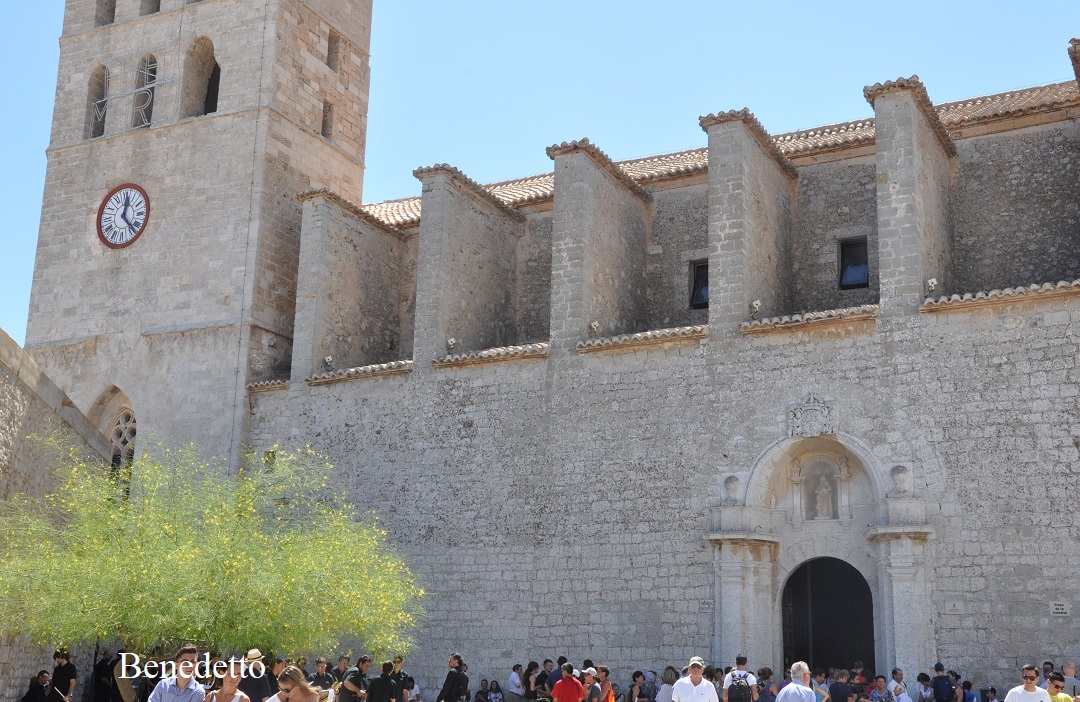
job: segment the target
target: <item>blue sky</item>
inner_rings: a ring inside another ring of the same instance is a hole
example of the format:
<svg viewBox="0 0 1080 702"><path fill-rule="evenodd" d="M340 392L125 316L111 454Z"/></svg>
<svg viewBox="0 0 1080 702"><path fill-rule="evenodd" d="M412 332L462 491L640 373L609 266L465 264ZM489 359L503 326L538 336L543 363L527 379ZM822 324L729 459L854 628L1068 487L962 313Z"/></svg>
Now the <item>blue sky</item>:
<svg viewBox="0 0 1080 702"><path fill-rule="evenodd" d="M491 182L547 171L552 166L543 149L553 143L587 136L617 160L704 146L698 115L748 106L770 132L776 133L869 116L872 112L860 93L863 85L918 73L936 103L1073 78L1066 50L1069 38L1080 35L1080 1L1024 2L822 2L812 3L670 0L666 3L605 0L527 2L499 0L375 0L365 202L419 194L412 168L447 161L480 182ZM0 143L2 187L9 203L3 225L4 254L0 258L0 326L21 344L24 339L57 66L63 0L45 0L35 3L7 2L0 34L4 104Z"/></svg>

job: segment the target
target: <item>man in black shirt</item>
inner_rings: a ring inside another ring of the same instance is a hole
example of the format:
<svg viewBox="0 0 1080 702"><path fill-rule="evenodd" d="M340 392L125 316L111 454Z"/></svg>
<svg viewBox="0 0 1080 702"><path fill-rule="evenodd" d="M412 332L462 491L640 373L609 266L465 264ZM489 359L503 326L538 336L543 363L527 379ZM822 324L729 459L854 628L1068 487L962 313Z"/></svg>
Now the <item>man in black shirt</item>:
<svg viewBox="0 0 1080 702"><path fill-rule="evenodd" d="M336 667L331 672L334 677L336 682L343 682L348 671L349 667L349 658L343 655L339 657Z"/></svg>
<svg viewBox="0 0 1080 702"><path fill-rule="evenodd" d="M366 702L368 686L367 673L371 664L371 658L365 655L359 658L356 666L349 668L338 692L338 702Z"/></svg>
<svg viewBox="0 0 1080 702"><path fill-rule="evenodd" d="M316 672L308 676L308 682L314 686L324 690L329 690L336 681L334 677L327 670L327 662L325 658L319 657L316 661Z"/></svg>
<svg viewBox="0 0 1080 702"><path fill-rule="evenodd" d="M829 696L830 702L854 702L854 695L851 686L847 683L851 676L847 670L840 670L836 675L836 681L829 686Z"/></svg>
<svg viewBox="0 0 1080 702"><path fill-rule="evenodd" d="M101 658L93 668L93 678L94 702L107 702L110 697L110 693L113 681L112 670L112 659L110 650L103 650Z"/></svg>
<svg viewBox="0 0 1080 702"><path fill-rule="evenodd" d="M462 656L457 653L452 653L449 658L448 664L449 670L435 702L462 702L466 697L468 689L468 678L463 670L464 665Z"/></svg>
<svg viewBox="0 0 1080 702"><path fill-rule="evenodd" d="M396 702L409 702L409 694L406 688L406 682L409 676L403 669L403 656L399 654L394 656L393 661L393 670L391 674L391 678L397 686L397 691Z"/></svg>
<svg viewBox="0 0 1080 702"><path fill-rule="evenodd" d="M238 685L238 689L249 697L250 702L263 702L273 696L268 681L269 671L265 671L263 676L243 675ZM265 665L260 649L251 649L245 655L243 660L249 666L256 662Z"/></svg>
<svg viewBox="0 0 1080 702"><path fill-rule="evenodd" d="M52 677L52 686L48 699L52 702L72 702L72 697L77 677L76 667L68 660L68 652L64 649L56 649L53 658L56 665Z"/></svg>
<svg viewBox="0 0 1080 702"><path fill-rule="evenodd" d="M397 699L398 693L397 686L392 677L394 670L394 663L391 661L387 661L382 664L380 676L372 681L368 687L367 702L393 702Z"/></svg>
<svg viewBox="0 0 1080 702"><path fill-rule="evenodd" d="M41 670L35 677L30 680L29 688L26 694L22 697L21 702L46 702L47 694L47 688L50 677L47 670Z"/></svg>

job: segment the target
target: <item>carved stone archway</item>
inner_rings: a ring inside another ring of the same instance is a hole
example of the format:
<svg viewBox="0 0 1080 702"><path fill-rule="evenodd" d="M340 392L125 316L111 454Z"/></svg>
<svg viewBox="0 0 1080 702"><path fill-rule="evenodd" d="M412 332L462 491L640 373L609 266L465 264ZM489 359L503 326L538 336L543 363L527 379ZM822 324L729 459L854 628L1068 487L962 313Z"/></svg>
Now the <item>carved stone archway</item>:
<svg viewBox="0 0 1080 702"><path fill-rule="evenodd" d="M811 559L828 557L843 560L861 573L871 590L874 608L875 654L879 668L902 667L916 669L935 656L927 565L927 544L934 534L926 519L925 495L915 494L911 466L895 466L886 471L873 451L858 439L839 432L835 405L812 395L806 407L789 409L789 434L763 450L749 470L722 477L723 496L710 507L708 540L713 546L715 600L712 662L729 666L740 651L761 665L784 666L781 621L783 586L794 571Z"/></svg>

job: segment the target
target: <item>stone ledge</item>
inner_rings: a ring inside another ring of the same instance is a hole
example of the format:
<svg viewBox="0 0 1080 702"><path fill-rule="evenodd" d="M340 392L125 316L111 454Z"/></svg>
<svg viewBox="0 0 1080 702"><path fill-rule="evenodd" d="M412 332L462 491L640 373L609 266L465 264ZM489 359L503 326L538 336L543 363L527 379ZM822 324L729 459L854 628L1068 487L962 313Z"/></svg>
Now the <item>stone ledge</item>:
<svg viewBox="0 0 1080 702"><path fill-rule="evenodd" d="M768 333L809 326L823 326L842 321L849 321L871 319L878 317L879 305L873 304L853 307L804 313L743 322L740 326L740 331L744 334Z"/></svg>
<svg viewBox="0 0 1080 702"><path fill-rule="evenodd" d="M1024 287L997 289L975 293L956 294L934 298L927 298L919 308L921 312L929 313L988 306L995 306L1032 300L1041 301L1074 296L1080 294L1080 278L1072 281L1060 281L1056 283L1034 284Z"/></svg>
<svg viewBox="0 0 1080 702"><path fill-rule="evenodd" d="M449 177L465 189L507 216L516 221L522 222L526 220L524 215L494 195L478 183L466 175L459 168L443 163L430 166L417 168L413 172L414 177L422 181L429 175L443 174Z"/></svg>
<svg viewBox="0 0 1080 702"><path fill-rule="evenodd" d="M620 335L578 342L576 350L580 353L589 353L608 350L634 347L656 345L673 342L696 340L707 338L709 334L708 325L696 325L691 326L654 330L631 334Z"/></svg>
<svg viewBox="0 0 1080 702"><path fill-rule="evenodd" d="M322 385L345 381L362 380L378 377L406 374L413 370L413 360L402 360L386 363L357 367L324 373L307 378L305 382L310 386Z"/></svg>
<svg viewBox="0 0 1080 702"><path fill-rule="evenodd" d="M271 380L261 381L249 384L246 387L249 392L263 392L287 389L290 385L290 381L286 379Z"/></svg>
<svg viewBox="0 0 1080 702"><path fill-rule="evenodd" d="M924 543L935 537L935 531L932 526L926 525L879 525L881 526L870 527L864 534L868 541L875 543L892 540L909 539L918 543Z"/></svg>
<svg viewBox="0 0 1080 702"><path fill-rule="evenodd" d="M371 214L361 207L330 190L324 188L303 192L296 197L302 202L322 198L334 203L353 216L367 224L379 230L392 235L404 241L410 238L409 234L382 219Z"/></svg>
<svg viewBox="0 0 1080 702"><path fill-rule="evenodd" d="M652 195L642 187L639 183L587 138L553 145L546 149L547 155L553 160L558 156L577 151L581 151L587 155L601 168L641 199L647 202L652 200Z"/></svg>
<svg viewBox="0 0 1080 702"><path fill-rule="evenodd" d="M715 544L720 543L743 544L758 544L776 546L780 544L782 538L776 534L757 532L711 532L705 534L705 541Z"/></svg>
<svg viewBox="0 0 1080 702"><path fill-rule="evenodd" d="M875 99L883 95L900 91L908 91L912 93L917 106L924 116L942 147L950 157L955 157L957 153L956 147L943 123L937 110L930 100L925 87L917 75L906 78L900 78L894 81L888 81L864 87L863 92L864 96L873 108Z"/></svg>
<svg viewBox="0 0 1080 702"><path fill-rule="evenodd" d="M549 356L550 344L546 342L493 348L459 354L452 354L432 361L433 367L440 368L456 367L514 360L547 358Z"/></svg>
<svg viewBox="0 0 1080 702"><path fill-rule="evenodd" d="M797 178L798 173L795 167L788 158L784 155L753 113L747 108L711 114L699 117L699 124L703 130L707 132L710 126L739 121L745 125L751 135L768 156L791 178Z"/></svg>

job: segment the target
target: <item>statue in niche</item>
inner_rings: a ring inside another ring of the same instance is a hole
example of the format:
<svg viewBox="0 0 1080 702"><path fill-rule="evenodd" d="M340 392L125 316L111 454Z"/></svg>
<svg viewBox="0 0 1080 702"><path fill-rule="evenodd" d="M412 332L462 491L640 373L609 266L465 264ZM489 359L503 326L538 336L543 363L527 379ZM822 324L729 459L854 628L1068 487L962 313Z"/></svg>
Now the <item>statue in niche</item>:
<svg viewBox="0 0 1080 702"><path fill-rule="evenodd" d="M913 478L910 469L903 465L895 465L891 471L891 476L893 483L893 489L890 494L897 496L906 497L913 495Z"/></svg>
<svg viewBox="0 0 1080 702"><path fill-rule="evenodd" d="M807 502L812 511L808 518L821 520L826 519L835 519L836 517L834 506L834 489L830 478L826 475L822 475L818 478L816 486L812 494L814 499Z"/></svg>
<svg viewBox="0 0 1080 702"><path fill-rule="evenodd" d="M737 504L739 500L740 481L737 476L731 475L726 478L724 482L724 498L723 500L725 504Z"/></svg>

